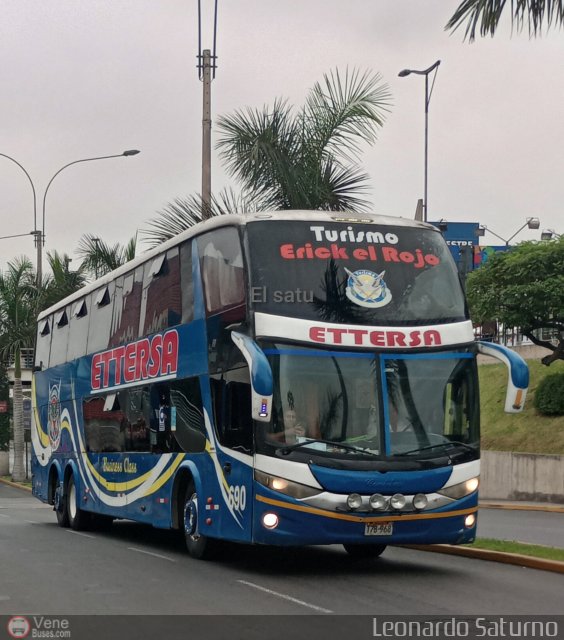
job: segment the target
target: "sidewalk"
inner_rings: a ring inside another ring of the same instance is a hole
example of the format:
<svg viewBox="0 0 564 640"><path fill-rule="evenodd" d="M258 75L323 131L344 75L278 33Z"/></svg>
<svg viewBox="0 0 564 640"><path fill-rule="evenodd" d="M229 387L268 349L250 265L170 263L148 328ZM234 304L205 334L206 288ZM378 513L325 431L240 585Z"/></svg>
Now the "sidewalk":
<svg viewBox="0 0 564 640"><path fill-rule="evenodd" d="M564 513L564 504L518 501L494 500L483 500L479 499L479 508L484 509L500 509L513 510L536 511L542 511L558 513Z"/></svg>

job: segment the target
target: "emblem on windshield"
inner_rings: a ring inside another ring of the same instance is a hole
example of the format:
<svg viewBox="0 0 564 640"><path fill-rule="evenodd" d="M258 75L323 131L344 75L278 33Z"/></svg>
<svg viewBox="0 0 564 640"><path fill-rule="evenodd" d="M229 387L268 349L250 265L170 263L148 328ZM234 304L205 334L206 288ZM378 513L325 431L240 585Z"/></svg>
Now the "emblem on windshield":
<svg viewBox="0 0 564 640"><path fill-rule="evenodd" d="M346 291L347 298L357 305L368 308L378 308L386 305L392 300L392 295L383 278L385 271L383 271L379 274L368 270L359 270L352 272L345 268L348 277Z"/></svg>

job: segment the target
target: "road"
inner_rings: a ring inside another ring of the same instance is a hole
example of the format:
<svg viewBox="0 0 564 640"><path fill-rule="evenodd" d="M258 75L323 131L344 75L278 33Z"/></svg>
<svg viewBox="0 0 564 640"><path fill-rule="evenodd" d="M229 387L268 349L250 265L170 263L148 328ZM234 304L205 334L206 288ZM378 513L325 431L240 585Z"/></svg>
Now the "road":
<svg viewBox="0 0 564 640"><path fill-rule="evenodd" d="M564 513L553 513L541 511L511 510L482 508L479 512L478 519L478 536L485 538L503 539L555 547L564 548Z"/></svg>
<svg viewBox="0 0 564 640"><path fill-rule="evenodd" d="M87 614L335 614L376 615L412 614L463 615L557 614L562 608L563 575L513 566L400 548L389 548L379 560L369 563L352 560L339 546L283 550L268 548L227 545L220 559L214 562L195 561L186 554L177 534L127 522L116 522L108 532L76 532L58 527L51 508L38 502L27 492L0 484L0 614L48 613L52 615Z"/></svg>

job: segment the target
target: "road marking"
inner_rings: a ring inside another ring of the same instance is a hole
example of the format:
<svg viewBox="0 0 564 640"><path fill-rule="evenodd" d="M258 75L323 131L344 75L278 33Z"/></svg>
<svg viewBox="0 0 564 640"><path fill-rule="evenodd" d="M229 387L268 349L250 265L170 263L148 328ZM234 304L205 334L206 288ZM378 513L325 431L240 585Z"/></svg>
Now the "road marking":
<svg viewBox="0 0 564 640"><path fill-rule="evenodd" d="M0 517L9 518L11 517L9 515L1 514L0 513Z"/></svg>
<svg viewBox="0 0 564 640"><path fill-rule="evenodd" d="M84 537L94 539L96 539L96 536L94 536L69 529L64 529L69 533L70 533Z"/></svg>
<svg viewBox="0 0 564 640"><path fill-rule="evenodd" d="M38 522L29 520L25 520L25 522L32 524L38 524Z"/></svg>
<svg viewBox="0 0 564 640"><path fill-rule="evenodd" d="M243 580L236 580L240 583L264 592L300 605L320 612L329 614L334 613L333 611L298 599L288 595L280 593L259 585Z"/></svg>
<svg viewBox="0 0 564 640"><path fill-rule="evenodd" d="M166 560L170 562L176 563L176 560L173 559L163 555L147 551L146 551L142 549L131 547L126 547L130 550L138 552L155 557Z"/></svg>

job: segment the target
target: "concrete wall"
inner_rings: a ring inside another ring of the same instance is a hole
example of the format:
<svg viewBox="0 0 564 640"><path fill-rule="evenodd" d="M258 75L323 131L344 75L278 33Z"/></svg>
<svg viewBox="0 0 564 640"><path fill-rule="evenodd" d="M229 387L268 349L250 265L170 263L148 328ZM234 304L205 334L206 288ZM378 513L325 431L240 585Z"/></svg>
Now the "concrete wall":
<svg viewBox="0 0 564 640"><path fill-rule="evenodd" d="M487 499L518 500L560 503L564 504L564 455L545 455L522 453L482 451L482 455L480 490L480 498Z"/></svg>

